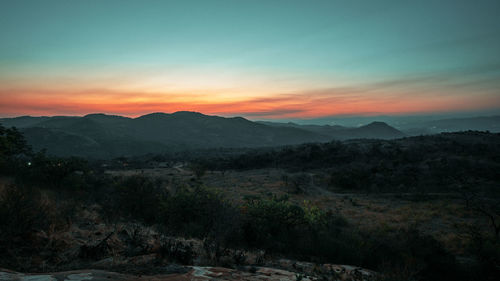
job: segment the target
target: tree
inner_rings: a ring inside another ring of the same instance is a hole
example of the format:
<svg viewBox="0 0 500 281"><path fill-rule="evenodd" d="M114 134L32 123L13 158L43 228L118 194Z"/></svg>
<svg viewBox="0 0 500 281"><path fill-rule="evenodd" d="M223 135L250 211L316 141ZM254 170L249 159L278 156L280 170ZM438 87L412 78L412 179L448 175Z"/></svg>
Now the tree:
<svg viewBox="0 0 500 281"><path fill-rule="evenodd" d="M194 163L190 165L190 168L198 180L201 179L206 172L207 169L205 165L198 163Z"/></svg>
<svg viewBox="0 0 500 281"><path fill-rule="evenodd" d="M26 140L25 140L23 135L14 127L10 128L5 128L0 123L0 155L6 157L11 157L15 155L24 154L31 154L31 148L27 144Z"/></svg>
<svg viewBox="0 0 500 281"><path fill-rule="evenodd" d="M306 173L297 173L299 174L292 175L290 178L290 182L293 188L292 193L297 193L295 194L301 193L305 193L310 186L312 181L311 177L312 176Z"/></svg>
<svg viewBox="0 0 500 281"><path fill-rule="evenodd" d="M24 163L19 159L25 156L25 158L32 156L32 149L27 143L23 136L15 127L9 128L5 128L0 123L0 170L6 173L11 173L17 170L18 166Z"/></svg>

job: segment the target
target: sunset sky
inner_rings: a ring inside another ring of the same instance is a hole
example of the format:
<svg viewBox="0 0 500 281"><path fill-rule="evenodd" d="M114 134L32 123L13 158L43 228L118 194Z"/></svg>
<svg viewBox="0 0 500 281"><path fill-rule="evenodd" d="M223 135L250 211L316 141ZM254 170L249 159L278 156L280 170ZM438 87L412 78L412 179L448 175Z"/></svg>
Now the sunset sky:
<svg viewBox="0 0 500 281"><path fill-rule="evenodd" d="M83 115L97 112L134 116L155 112L171 112L186 110L225 116L242 116L252 119L314 118L341 115L409 114L490 110L500 108L500 1L496 0L422 0L418 1L390 0L301 1L247 0L220 1L100 0L25 1L21 0L0 0L0 117L27 115Z"/></svg>

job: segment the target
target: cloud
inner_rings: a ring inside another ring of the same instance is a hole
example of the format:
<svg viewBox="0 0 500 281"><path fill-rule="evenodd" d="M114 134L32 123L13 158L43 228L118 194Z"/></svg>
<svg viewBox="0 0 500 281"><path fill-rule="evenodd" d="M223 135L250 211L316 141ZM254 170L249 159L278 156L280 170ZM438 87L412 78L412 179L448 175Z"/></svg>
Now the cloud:
<svg viewBox="0 0 500 281"><path fill-rule="evenodd" d="M263 118L263 117L270 118L276 117L278 118L289 115L299 115L304 112L304 110L296 109L276 109L278 110L262 111L251 112L247 112L240 114L246 117Z"/></svg>
<svg viewBox="0 0 500 281"><path fill-rule="evenodd" d="M243 116L251 118L309 118L345 114L366 114L375 112L385 114L408 113L473 109L500 107L498 73L500 65L491 64L444 72L428 73L421 75L411 75L399 78L349 86L313 88L277 93L258 93L231 97L231 89L221 94L216 93L210 94L199 92L122 90L107 88L69 89L33 88L9 88L0 86L0 115L6 116L31 114L32 115L82 115L95 112L100 112L124 115L133 117L152 112L173 112L183 110L198 111L203 113L230 116ZM489 73L486 78L478 74ZM460 79L464 75L468 79Z"/></svg>

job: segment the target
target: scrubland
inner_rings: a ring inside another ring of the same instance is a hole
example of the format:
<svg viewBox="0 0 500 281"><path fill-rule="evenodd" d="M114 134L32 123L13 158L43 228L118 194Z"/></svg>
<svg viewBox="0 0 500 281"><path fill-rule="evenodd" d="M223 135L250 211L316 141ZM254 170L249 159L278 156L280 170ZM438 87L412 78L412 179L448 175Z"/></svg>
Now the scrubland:
<svg viewBox="0 0 500 281"><path fill-rule="evenodd" d="M120 158L121 167L75 158L58 158L30 150L19 133L10 129L2 129L0 201L0 267L24 272L65 270L80 268L101 268L132 272L152 273L175 269L166 265L216 265L229 267L269 265L278 266L283 259L322 264L350 264L378 272L377 278L383 280L496 280L499 275L499 196L500 136L496 134L472 132L386 141L333 142L326 144L312 144L248 152L231 156L204 157L199 153L178 164L175 159L165 168L148 168L147 160ZM325 272L318 268L305 273L324 279L337 280L336 272Z"/></svg>

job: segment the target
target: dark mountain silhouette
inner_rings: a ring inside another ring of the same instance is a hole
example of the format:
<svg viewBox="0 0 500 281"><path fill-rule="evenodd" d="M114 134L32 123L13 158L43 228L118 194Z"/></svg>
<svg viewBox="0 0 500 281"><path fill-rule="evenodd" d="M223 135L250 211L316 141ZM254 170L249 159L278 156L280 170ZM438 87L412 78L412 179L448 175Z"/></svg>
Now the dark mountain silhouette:
<svg viewBox="0 0 500 281"><path fill-rule="evenodd" d="M240 117L226 118L215 116L209 116L194 112L177 112L172 114L158 113L149 114L136 118L131 118L101 114L92 114L81 117L56 116L52 117L29 117L7 118L0 120L7 127L16 126L24 132L29 143L37 150L45 148L49 153L57 155L71 155L97 157L112 157L124 155L132 155L200 148L231 147L255 147L294 144L309 142L329 141L329 137L300 129L292 128L276 128L253 122Z"/></svg>
<svg viewBox="0 0 500 281"><path fill-rule="evenodd" d="M340 130L346 129L348 128L343 126L337 125L300 125L292 122L284 123L277 122L261 121L257 121L257 123L265 124L266 125L276 127L285 127L298 128L318 133L326 135L330 135L334 132Z"/></svg>
<svg viewBox="0 0 500 281"><path fill-rule="evenodd" d="M333 139L341 140L359 138L391 139L403 137L405 136L405 134L383 122L373 122L367 125L355 128L347 127L336 125L301 125L290 122L286 123L264 122L258 122L269 126L280 127L288 127L297 128L328 136Z"/></svg>
<svg viewBox="0 0 500 281"><path fill-rule="evenodd" d="M23 128L33 126L51 118L56 118L54 117L47 117L43 116L39 117L25 116L19 116L21 117L9 118L0 118L0 123L4 125L4 126L11 127Z"/></svg>
<svg viewBox="0 0 500 281"><path fill-rule="evenodd" d="M190 149L232 147L236 148L247 147L260 147L297 144L308 142L326 142L335 139L364 138L395 138L404 136L402 133L384 123L377 122L358 128L348 128L340 126L326 126L271 123L253 122L240 117L229 118L205 115L201 113L182 111L170 114L162 113L153 113L134 118L101 114L91 114L81 117L65 116L43 117L21 117L0 119L5 127L16 126L23 131L28 141L36 150L45 149L52 154L64 156L72 155L79 156L86 156L95 158L177 151Z"/></svg>
<svg viewBox="0 0 500 281"><path fill-rule="evenodd" d="M184 148L229 147L249 147L268 146L284 144L295 144L304 142L319 141L325 141L328 137L309 132L304 130L292 128L274 128L253 122L240 117L228 118L204 115L200 113L183 111L171 114L159 113L148 114L134 119L131 125L137 134L138 138L144 140L155 140L164 143L171 143Z"/></svg>
<svg viewBox="0 0 500 281"><path fill-rule="evenodd" d="M352 128L343 130L339 130L337 133L338 138L344 139L359 138L368 138L385 139L389 139L400 138L405 136L405 134L383 122L372 122L370 124L356 128Z"/></svg>

